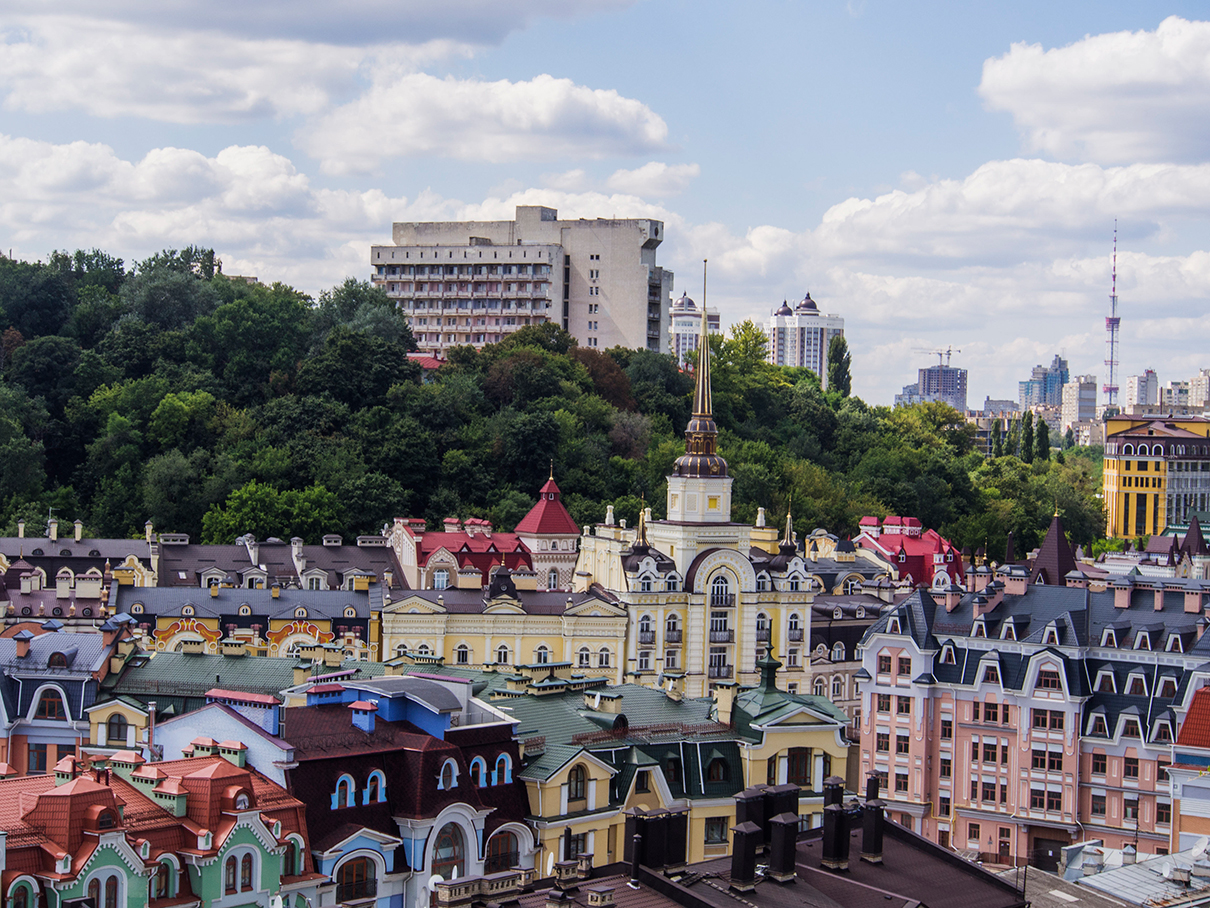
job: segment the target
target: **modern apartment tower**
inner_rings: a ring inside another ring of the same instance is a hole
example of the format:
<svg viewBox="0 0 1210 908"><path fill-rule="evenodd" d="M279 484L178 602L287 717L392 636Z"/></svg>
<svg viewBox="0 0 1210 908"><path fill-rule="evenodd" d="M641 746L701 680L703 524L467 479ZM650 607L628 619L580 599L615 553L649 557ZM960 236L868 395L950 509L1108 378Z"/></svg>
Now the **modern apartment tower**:
<svg viewBox="0 0 1210 908"><path fill-rule="evenodd" d="M1030 379L1019 382L1019 400L1022 410L1038 405L1062 406L1062 389L1069 379L1069 368L1066 360L1056 355L1048 368L1039 364L1033 367Z"/></svg>
<svg viewBox="0 0 1210 908"><path fill-rule="evenodd" d="M494 343L521 327L551 321L563 327L583 346L602 349L615 346L662 351L670 326L669 313L674 274L656 265L656 250L664 238L664 222L648 219L559 219L557 210L539 206L517 206L514 221L398 222L393 225L393 244L371 247L372 281L396 300L409 319L421 350L439 352L454 346Z"/></svg>
<svg viewBox="0 0 1210 908"><path fill-rule="evenodd" d="M768 362L777 365L800 367L809 369L818 375L824 388L827 386L828 348L833 338L844 335L844 319L834 314L822 315L809 293L792 308L785 301L767 320L766 332L769 337Z"/></svg>
<svg viewBox="0 0 1210 908"><path fill-rule="evenodd" d="M670 351L676 358L678 364L682 369L692 365L691 357L695 357L699 344L700 333L701 311L694 300L685 295L673 301L670 314ZM706 308L708 332L717 334L720 329L720 318L717 308Z"/></svg>

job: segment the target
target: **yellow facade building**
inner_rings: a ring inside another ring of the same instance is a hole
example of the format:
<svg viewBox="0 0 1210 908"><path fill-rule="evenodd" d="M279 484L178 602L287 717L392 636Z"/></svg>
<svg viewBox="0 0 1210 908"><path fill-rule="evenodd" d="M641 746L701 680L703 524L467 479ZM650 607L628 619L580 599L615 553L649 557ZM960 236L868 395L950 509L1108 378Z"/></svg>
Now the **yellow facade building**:
<svg viewBox="0 0 1210 908"><path fill-rule="evenodd" d="M1169 525L1187 526L1190 514L1210 507L1210 420L1194 417L1175 419L1150 419L1119 416L1107 420L1103 478L1103 495L1106 513L1106 534L1111 538L1131 539L1163 533Z"/></svg>

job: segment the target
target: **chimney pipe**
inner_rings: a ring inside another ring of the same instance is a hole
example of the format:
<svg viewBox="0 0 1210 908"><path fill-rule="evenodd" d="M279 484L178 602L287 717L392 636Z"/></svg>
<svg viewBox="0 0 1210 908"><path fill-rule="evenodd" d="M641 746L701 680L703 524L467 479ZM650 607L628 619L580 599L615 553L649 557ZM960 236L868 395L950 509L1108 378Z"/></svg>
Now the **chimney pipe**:
<svg viewBox="0 0 1210 908"><path fill-rule="evenodd" d="M835 870L848 870L849 841L848 816L843 807L838 803L825 805L824 816L821 866L826 869Z"/></svg>
<svg viewBox="0 0 1210 908"><path fill-rule="evenodd" d="M772 817L769 822L772 831L769 858L769 867L766 875L780 883L795 883L796 871L795 867L798 824L799 818L797 814L786 812Z"/></svg>
<svg viewBox="0 0 1210 908"><path fill-rule="evenodd" d="M642 859L642 844L643 838L641 833L636 832L632 839L632 849L631 872L629 884L630 888L636 889L639 888L639 869Z"/></svg>
<svg viewBox="0 0 1210 908"><path fill-rule="evenodd" d="M737 892L752 892L756 887L756 850L763 837L762 828L755 823L749 821L732 827L734 835L730 888Z"/></svg>
<svg viewBox="0 0 1210 908"><path fill-rule="evenodd" d="M824 798L824 807L834 805L838 806L842 804L843 794L844 779L838 776L830 776L825 779L823 784Z"/></svg>
<svg viewBox="0 0 1210 908"><path fill-rule="evenodd" d="M875 864L883 863L883 841L885 822L885 801L876 798L867 800L863 807L863 836L861 856L861 860Z"/></svg>
<svg viewBox="0 0 1210 908"><path fill-rule="evenodd" d="M80 519L76 519L74 523L74 541L79 542L82 538L83 524Z"/></svg>

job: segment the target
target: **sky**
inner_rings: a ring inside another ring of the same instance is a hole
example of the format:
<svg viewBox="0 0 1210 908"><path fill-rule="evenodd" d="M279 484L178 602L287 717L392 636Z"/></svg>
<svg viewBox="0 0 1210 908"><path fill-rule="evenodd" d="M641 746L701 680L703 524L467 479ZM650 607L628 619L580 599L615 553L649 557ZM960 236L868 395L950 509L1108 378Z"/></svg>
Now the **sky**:
<svg viewBox="0 0 1210 908"><path fill-rule="evenodd" d="M810 293L824 311L845 317L855 394L885 404L943 349L969 373L969 403L1013 397L1033 366L1063 354L1073 373L1106 377L1104 316L1108 313L1115 220L1121 333L1119 381L1153 367L1162 381L1187 379L1210 363L1210 25L1203 4L1064 0L994 4L860 0L442 0L369 0L347 5L311 0L108 2L8 0L0 11L0 251L33 261L55 249L100 248L134 263L164 248L215 247L227 272L286 282L314 294L349 277L369 277L369 246L390 241L392 221L511 218L517 204L548 204L565 217L657 217L667 225L657 262L676 272L675 291L701 300L703 259L709 259L708 300L727 323L764 319L782 302Z"/></svg>

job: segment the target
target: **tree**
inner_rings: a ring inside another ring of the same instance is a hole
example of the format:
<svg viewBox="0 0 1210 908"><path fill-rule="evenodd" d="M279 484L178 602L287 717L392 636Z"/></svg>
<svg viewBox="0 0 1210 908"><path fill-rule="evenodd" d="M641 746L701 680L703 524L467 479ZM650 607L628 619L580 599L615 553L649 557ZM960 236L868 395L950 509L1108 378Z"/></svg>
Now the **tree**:
<svg viewBox="0 0 1210 908"><path fill-rule="evenodd" d="M1027 411L1024 415L1022 421L1020 449L1020 459L1026 463L1031 463L1034 456L1034 438L1033 415L1032 411Z"/></svg>
<svg viewBox="0 0 1210 908"><path fill-rule="evenodd" d="M1069 449L1075 446L1075 438L1073 429L1070 425L1066 431L1064 438L1063 445L1064 448Z"/></svg>
<svg viewBox="0 0 1210 908"><path fill-rule="evenodd" d="M991 431L992 439L992 457L1003 457L1004 450L1001 420L997 418L994 420Z"/></svg>
<svg viewBox="0 0 1210 908"><path fill-rule="evenodd" d="M828 365L827 386L828 390L840 393L843 397L848 397L851 392L851 355L848 349L847 342L843 335L835 335L829 344L827 357Z"/></svg>
<svg viewBox="0 0 1210 908"><path fill-rule="evenodd" d="M1050 460L1050 451L1049 428L1045 420L1039 419L1037 428L1036 439L1036 449L1035 460L1044 462Z"/></svg>

